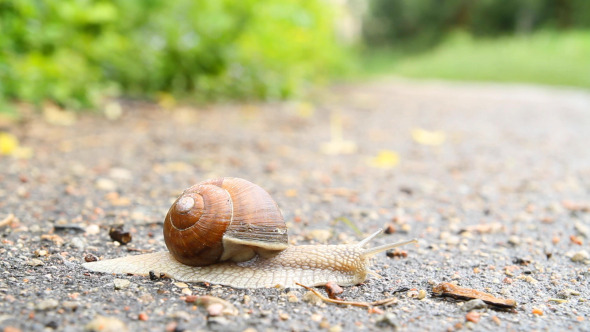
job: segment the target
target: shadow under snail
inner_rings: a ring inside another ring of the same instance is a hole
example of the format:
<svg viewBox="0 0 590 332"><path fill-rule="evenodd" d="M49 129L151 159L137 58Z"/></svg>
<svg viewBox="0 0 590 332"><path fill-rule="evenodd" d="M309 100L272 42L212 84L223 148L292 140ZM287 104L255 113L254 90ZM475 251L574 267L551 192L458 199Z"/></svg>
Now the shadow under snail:
<svg viewBox="0 0 590 332"><path fill-rule="evenodd" d="M185 190L169 209L164 225L164 238L169 251L130 256L82 264L91 271L110 273L148 275L151 271L184 282L206 282L239 288L288 287L298 287L295 282L310 286L324 285L331 281L343 286L354 285L363 282L369 272L370 259L376 254L417 240L411 240L369 248L363 248L382 231L376 232L356 244L334 245L311 245L289 246L287 229L277 204L264 189L248 181L238 178L220 178L201 182Z"/></svg>

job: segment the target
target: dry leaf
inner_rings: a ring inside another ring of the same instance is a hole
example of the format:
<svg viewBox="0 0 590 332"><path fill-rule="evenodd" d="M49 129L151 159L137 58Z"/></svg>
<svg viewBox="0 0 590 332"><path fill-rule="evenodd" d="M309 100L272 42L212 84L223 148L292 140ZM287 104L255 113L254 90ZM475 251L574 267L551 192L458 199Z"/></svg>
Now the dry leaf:
<svg viewBox="0 0 590 332"><path fill-rule="evenodd" d="M395 151L387 150L383 150L378 153L376 157L372 158L370 162L370 166L380 168L389 169L393 168L398 165L400 160L399 156Z"/></svg>
<svg viewBox="0 0 590 332"><path fill-rule="evenodd" d="M297 104L296 108L296 112L299 117L307 119L310 118L314 115L315 111L314 105L308 102L301 102Z"/></svg>
<svg viewBox="0 0 590 332"><path fill-rule="evenodd" d="M0 155L11 155L19 146L19 142L17 137L9 133L1 132L0 133Z"/></svg>
<svg viewBox="0 0 590 332"><path fill-rule="evenodd" d="M437 146L441 145L445 142L446 138L446 134L442 131L430 131L423 129L419 128L415 128L411 130L411 135L414 141L420 144L424 145L433 146Z"/></svg>
<svg viewBox="0 0 590 332"><path fill-rule="evenodd" d="M171 94L167 92L159 92L157 98L158 105L165 109L172 109L177 103L175 97Z"/></svg>

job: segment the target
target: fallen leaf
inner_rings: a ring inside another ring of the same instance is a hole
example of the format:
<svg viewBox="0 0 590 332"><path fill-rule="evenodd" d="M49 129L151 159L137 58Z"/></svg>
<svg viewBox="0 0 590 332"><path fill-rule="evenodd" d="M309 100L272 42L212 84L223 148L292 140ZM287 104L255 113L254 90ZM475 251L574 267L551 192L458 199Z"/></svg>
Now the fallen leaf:
<svg viewBox="0 0 590 332"><path fill-rule="evenodd" d="M171 94L167 92L159 92L157 98L158 105L165 109L172 109L177 103L175 97Z"/></svg>
<svg viewBox="0 0 590 332"><path fill-rule="evenodd" d="M424 145L433 146L437 146L441 145L445 142L446 138L446 134L442 131L431 131L419 128L415 128L411 130L411 135L414 141L420 144Z"/></svg>
<svg viewBox="0 0 590 332"><path fill-rule="evenodd" d="M488 293L482 292L474 289L461 287L447 282L443 282L433 287L432 291L435 295L442 296L447 296L459 299L480 299L486 303L492 305L499 307L505 307L511 308L516 306L516 301L511 299L506 299L498 298Z"/></svg>
<svg viewBox="0 0 590 332"><path fill-rule="evenodd" d="M378 168L389 169L393 168L398 165L400 160L399 156L395 151L387 150L381 150L375 157L370 160L370 166Z"/></svg>
<svg viewBox="0 0 590 332"><path fill-rule="evenodd" d="M0 155L11 155L19 146L19 142L17 137L9 133L1 132L0 133Z"/></svg>

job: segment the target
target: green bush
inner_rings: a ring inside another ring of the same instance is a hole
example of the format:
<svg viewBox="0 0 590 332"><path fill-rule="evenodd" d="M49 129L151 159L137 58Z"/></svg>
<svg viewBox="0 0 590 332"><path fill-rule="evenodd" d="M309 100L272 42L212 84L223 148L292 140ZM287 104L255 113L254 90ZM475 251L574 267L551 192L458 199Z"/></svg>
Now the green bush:
<svg viewBox="0 0 590 332"><path fill-rule="evenodd" d="M151 96L159 92L187 95L200 99L231 98L282 98L296 93L303 85L321 80L344 63L342 52L334 37L332 10L324 0L198 0L145 0L141 1L57 0L0 0L0 100L22 100L36 103L51 100L70 108L92 107L103 95Z"/></svg>
<svg viewBox="0 0 590 332"><path fill-rule="evenodd" d="M476 1L468 0L370 0L367 17L364 21L363 33L366 41L372 46L379 45L402 47L412 50L420 50L429 48L440 42L450 33L457 30L466 31L478 37L500 36L514 34L529 34L536 31L551 29L586 29L590 27L590 0L480 0Z"/></svg>

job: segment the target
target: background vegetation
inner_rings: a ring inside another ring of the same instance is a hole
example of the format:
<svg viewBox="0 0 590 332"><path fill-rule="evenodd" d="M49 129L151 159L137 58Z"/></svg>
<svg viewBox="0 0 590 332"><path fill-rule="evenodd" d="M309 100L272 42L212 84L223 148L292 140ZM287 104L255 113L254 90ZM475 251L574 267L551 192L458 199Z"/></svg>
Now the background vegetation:
<svg viewBox="0 0 590 332"><path fill-rule="evenodd" d="M175 1L155 0L134 1L114 0L0 0L0 112L7 110L8 101L22 101L39 105L49 100L69 110L93 107L105 97L189 97L197 100L236 99L241 98L274 99L292 96L306 86L327 80L356 65L350 60L356 58L361 74L396 74L408 77L529 82L590 87L590 0L370 0L364 10L358 10L368 3L360 0L348 0L347 5L331 0L179 0ZM363 26L357 54L339 40L337 28L344 22L342 9L358 14L352 19Z"/></svg>
<svg viewBox="0 0 590 332"><path fill-rule="evenodd" d="M209 100L217 98L279 98L291 95L302 85L324 79L341 63L343 55L334 37L333 28L333 11L324 0L202 0L198 1L186 0L171 1L159 0L132 1L70 0L0 0L0 100L22 100L35 103L51 100L69 108L82 108L94 105L103 95L150 96L163 92Z"/></svg>
<svg viewBox="0 0 590 332"><path fill-rule="evenodd" d="M447 1L427 0L371 0L364 24L364 39L366 43L363 59L366 74L392 73L407 77L497 81L502 82L524 82L585 87L590 89L590 0L451 0Z"/></svg>

